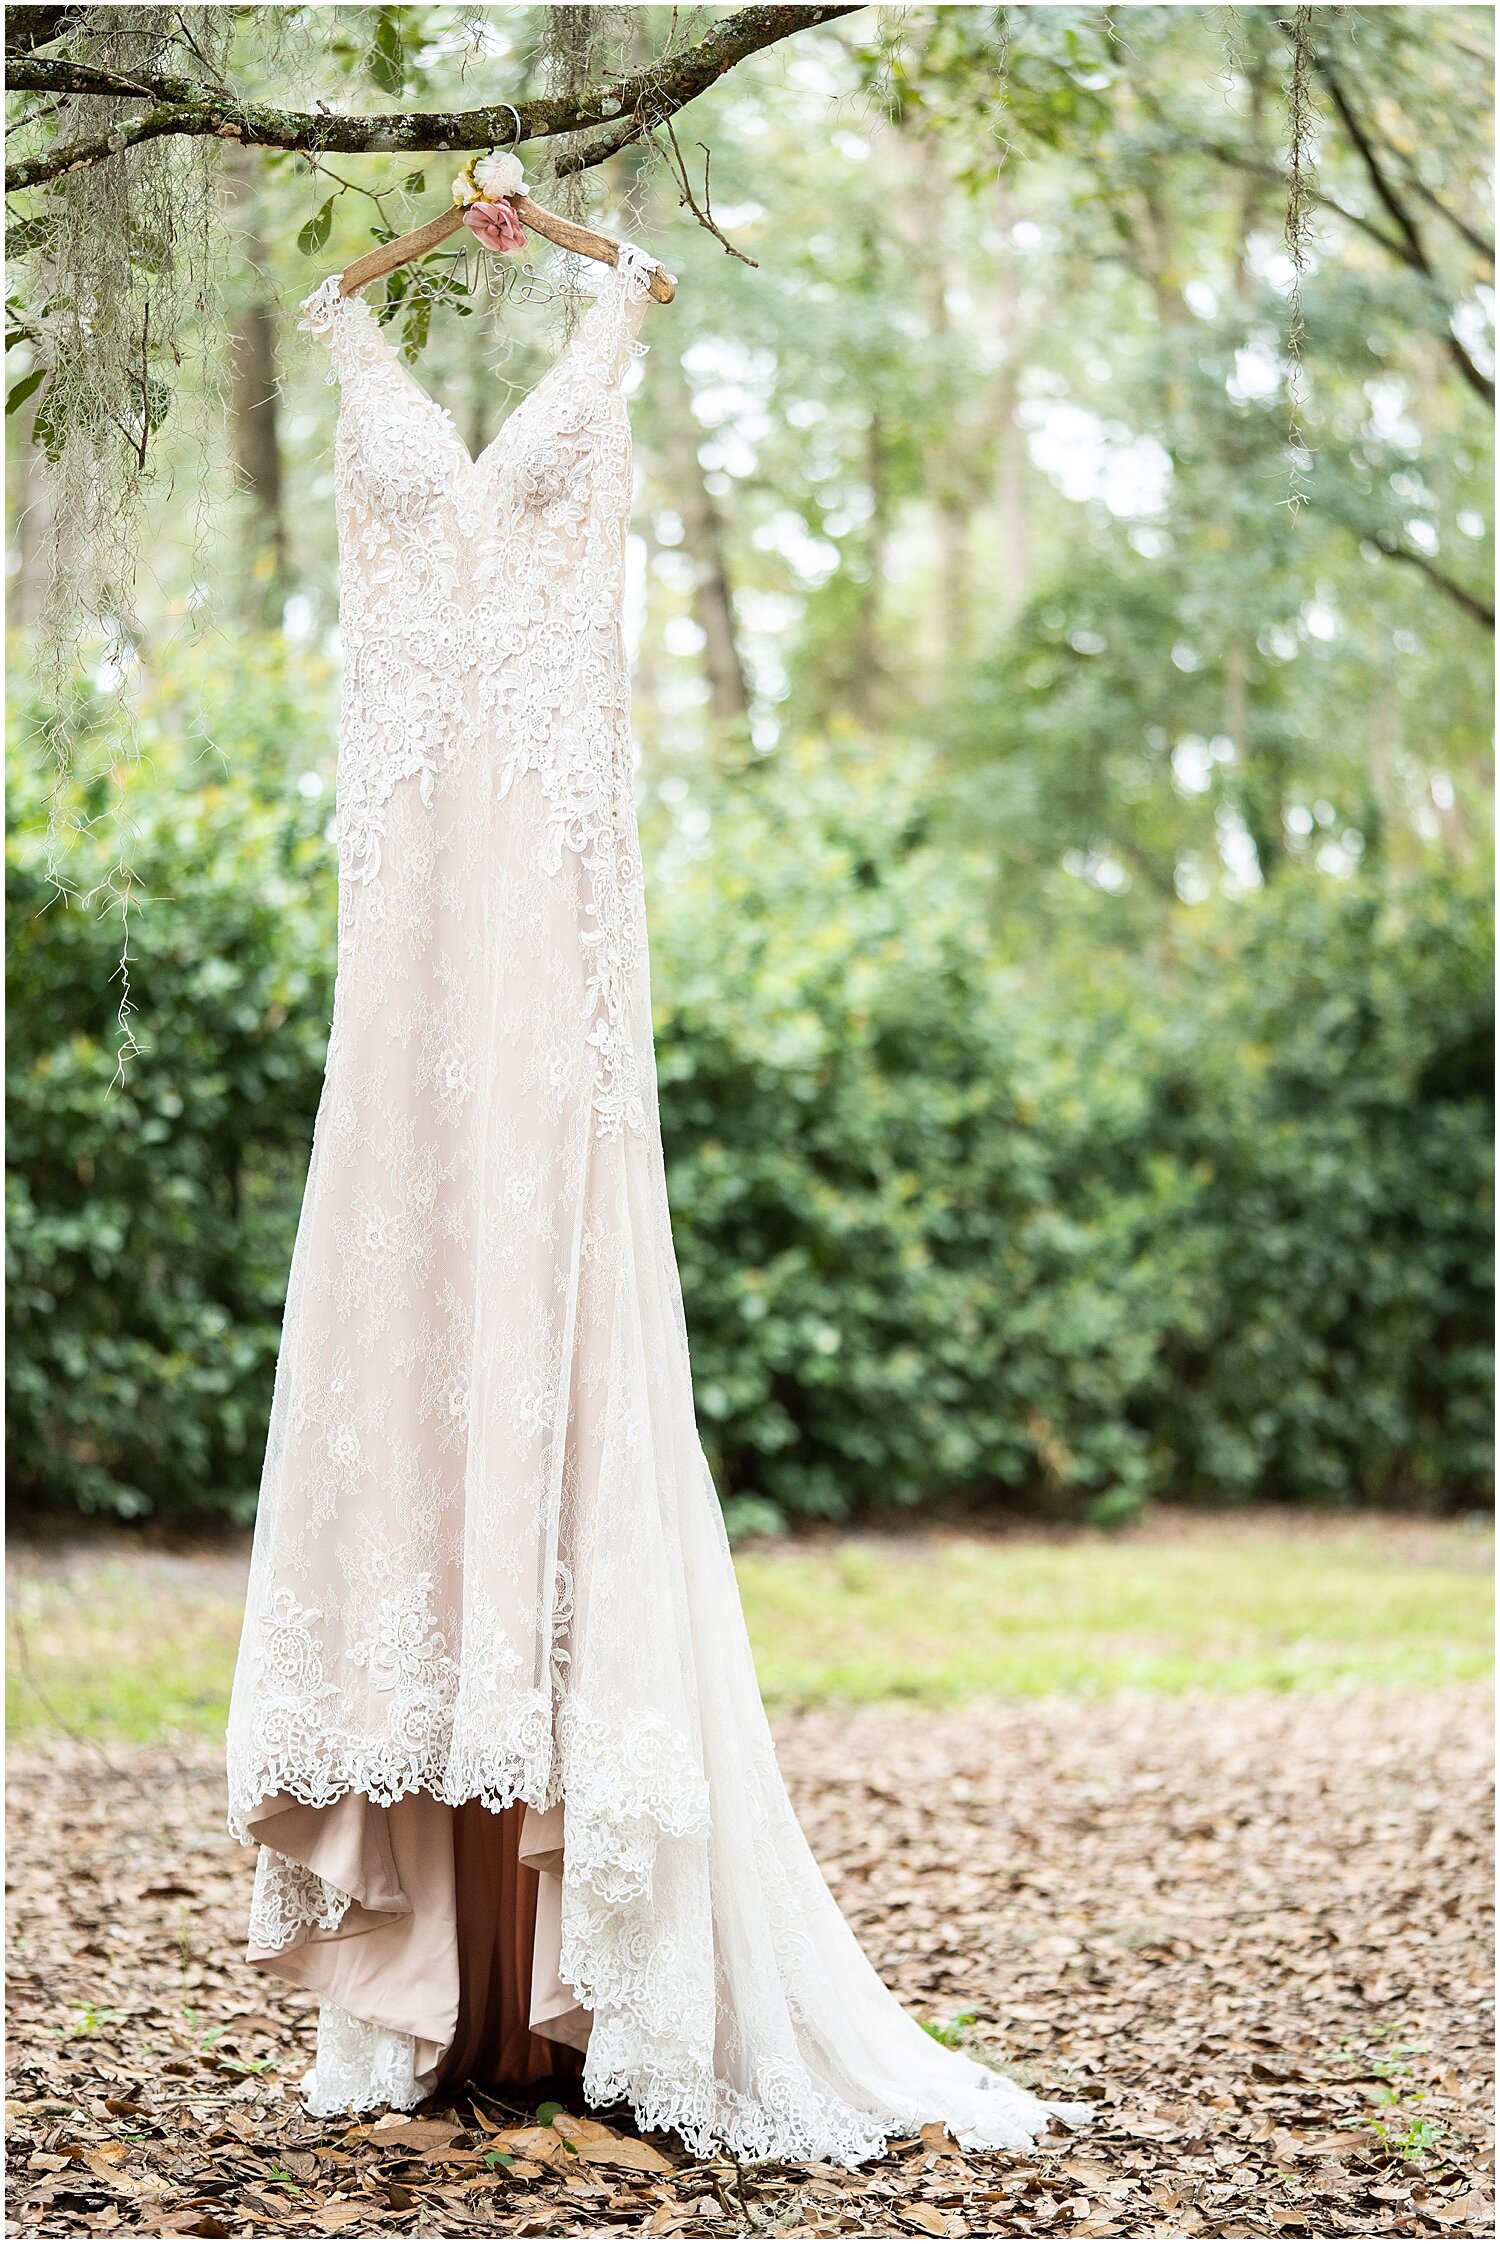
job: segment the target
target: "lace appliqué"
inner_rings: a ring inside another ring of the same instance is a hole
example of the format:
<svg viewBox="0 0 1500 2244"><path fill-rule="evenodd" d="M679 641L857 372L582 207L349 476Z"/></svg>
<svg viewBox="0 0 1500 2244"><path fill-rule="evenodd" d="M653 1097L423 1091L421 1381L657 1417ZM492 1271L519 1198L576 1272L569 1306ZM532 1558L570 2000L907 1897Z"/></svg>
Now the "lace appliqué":
<svg viewBox="0 0 1500 2244"><path fill-rule="evenodd" d="M314 1872L264 1846L258 1856L248 1931L249 1948L274 1955L300 1942L309 1931L333 1932L339 1927L351 1903L351 1897Z"/></svg>
<svg viewBox="0 0 1500 2244"><path fill-rule="evenodd" d="M405 2111L416 2108L427 2092L414 2073L415 2043L410 2035L359 2020L326 1999L320 2002L315 2063L299 2084L310 2114L321 2117L335 2117L347 2113L361 2114L384 2107Z"/></svg>

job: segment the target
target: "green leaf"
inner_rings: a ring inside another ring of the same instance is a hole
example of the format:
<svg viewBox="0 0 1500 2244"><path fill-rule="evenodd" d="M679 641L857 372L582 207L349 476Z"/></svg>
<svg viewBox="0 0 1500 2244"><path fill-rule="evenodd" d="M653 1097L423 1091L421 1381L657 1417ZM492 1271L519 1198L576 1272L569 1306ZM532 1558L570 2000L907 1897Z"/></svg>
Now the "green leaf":
<svg viewBox="0 0 1500 2244"><path fill-rule="evenodd" d="M538 2106L536 2114L536 2123L540 2126L550 2126L558 2116L564 2113L565 2108L560 2102L548 2101Z"/></svg>
<svg viewBox="0 0 1500 2244"><path fill-rule="evenodd" d="M426 345L430 332L432 301L430 297L422 296L413 300L406 314L402 331L402 353L409 361L415 359Z"/></svg>
<svg viewBox="0 0 1500 2244"><path fill-rule="evenodd" d="M378 87L389 94L398 95L402 92L405 75L404 45L399 22L399 11L394 8L380 8L368 60L369 73Z"/></svg>
<svg viewBox="0 0 1500 2244"><path fill-rule="evenodd" d="M33 369L17 381L7 392L5 411L7 416L13 412L31 396L46 377L46 368L39 367Z"/></svg>
<svg viewBox="0 0 1500 2244"><path fill-rule="evenodd" d="M405 189L408 193L419 194L425 192L425 172L419 169L408 175L403 183Z"/></svg>
<svg viewBox="0 0 1500 2244"><path fill-rule="evenodd" d="M314 255L326 245L331 231L333 207L337 198L335 194L327 198L312 218L308 220L300 230L297 237L297 246L304 255Z"/></svg>

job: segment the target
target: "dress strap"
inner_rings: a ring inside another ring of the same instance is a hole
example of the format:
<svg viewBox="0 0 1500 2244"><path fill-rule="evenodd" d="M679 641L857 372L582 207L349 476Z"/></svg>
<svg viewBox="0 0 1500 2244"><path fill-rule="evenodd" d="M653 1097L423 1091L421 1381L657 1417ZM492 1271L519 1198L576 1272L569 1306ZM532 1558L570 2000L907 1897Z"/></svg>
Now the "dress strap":
<svg viewBox="0 0 1500 2244"><path fill-rule="evenodd" d="M632 242L624 241L619 246L617 269L625 280L628 297L632 299L643 299L648 295L652 276L659 268L659 261L649 255Z"/></svg>
<svg viewBox="0 0 1500 2244"><path fill-rule="evenodd" d="M632 243L621 243L616 264L601 271L596 279L585 276L592 302L583 331L583 355L599 377L611 386L618 383L633 359L644 356L647 348L637 338L657 261Z"/></svg>
<svg viewBox="0 0 1500 2244"><path fill-rule="evenodd" d="M339 274L332 274L301 305L300 329L321 341L329 354L329 382L341 383L361 369L379 368L387 353L378 321L369 306L357 295L344 295Z"/></svg>
<svg viewBox="0 0 1500 2244"><path fill-rule="evenodd" d="M327 335L332 329L338 309L354 299L344 298L341 291L341 274L330 274L300 306L299 330L321 337Z"/></svg>

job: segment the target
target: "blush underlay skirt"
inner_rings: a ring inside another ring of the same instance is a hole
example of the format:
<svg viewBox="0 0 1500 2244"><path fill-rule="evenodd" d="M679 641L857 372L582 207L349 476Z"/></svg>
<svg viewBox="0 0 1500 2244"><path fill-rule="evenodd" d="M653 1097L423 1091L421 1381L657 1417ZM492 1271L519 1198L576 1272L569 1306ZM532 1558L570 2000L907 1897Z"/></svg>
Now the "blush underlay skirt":
<svg viewBox="0 0 1500 2244"><path fill-rule="evenodd" d="M501 2091L581 2085L591 2017L559 1978L563 1808L541 1814L521 1802L496 1813L476 1799L456 1808L416 1792L383 1807L356 1793L316 1809L279 1794L263 1803L251 1826L253 1837L352 1898L336 1923L323 1930L305 1925L291 1947L250 1947L249 1961L320 1994L318 2057L304 2087L314 2112L346 2111L355 2082L394 2105L407 2107L438 2087L467 2081Z"/></svg>

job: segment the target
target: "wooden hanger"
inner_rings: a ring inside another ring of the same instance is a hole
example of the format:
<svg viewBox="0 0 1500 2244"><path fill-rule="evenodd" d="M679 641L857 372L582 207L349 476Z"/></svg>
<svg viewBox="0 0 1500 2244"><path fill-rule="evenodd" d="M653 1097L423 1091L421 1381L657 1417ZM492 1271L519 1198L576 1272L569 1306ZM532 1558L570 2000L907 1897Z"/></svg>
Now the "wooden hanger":
<svg viewBox="0 0 1500 2244"><path fill-rule="evenodd" d="M456 205L421 227L373 249L354 261L341 275L341 294L351 296L372 281L433 250L462 226L463 211ZM611 237L577 225L536 205L525 193L505 198L527 228L560 248L617 267L622 246ZM650 274L649 295L658 302L669 303L675 298L677 281L658 264Z"/></svg>

